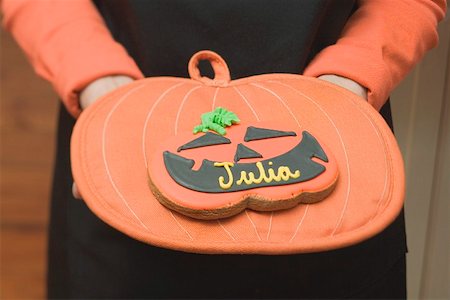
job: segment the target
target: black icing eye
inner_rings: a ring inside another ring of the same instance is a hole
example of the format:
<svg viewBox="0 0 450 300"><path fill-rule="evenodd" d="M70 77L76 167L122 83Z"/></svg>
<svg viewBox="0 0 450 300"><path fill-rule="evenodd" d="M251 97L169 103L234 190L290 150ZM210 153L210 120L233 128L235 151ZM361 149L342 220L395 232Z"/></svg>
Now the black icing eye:
<svg viewBox="0 0 450 300"><path fill-rule="evenodd" d="M290 131L282 131L269 129L259 128L252 126L248 127L244 138L244 141L248 142L251 141L265 139L280 137L289 136L296 136L298 135L294 132Z"/></svg>
<svg viewBox="0 0 450 300"><path fill-rule="evenodd" d="M240 143L239 143L234 157L234 161L237 162L241 159L250 158L262 158L263 156L259 153L252 149Z"/></svg>
<svg viewBox="0 0 450 300"><path fill-rule="evenodd" d="M177 153L183 150L202 147L214 145L225 144L230 144L231 142L229 139L224 137L220 135L209 132L206 133L206 134L187 143L181 146L177 149Z"/></svg>
<svg viewBox="0 0 450 300"><path fill-rule="evenodd" d="M283 131L270 129L260 128L249 126L246 131L244 139L245 142L266 139L289 136L297 136L296 132L288 131ZM259 153L252 149L242 144L238 144L238 146L235 154L234 161L237 162L241 159L250 158L262 158L263 156Z"/></svg>
<svg viewBox="0 0 450 300"><path fill-rule="evenodd" d="M228 138L211 132L207 132L202 136L191 141L181 146L177 150L177 152L184 150L203 147L207 146L225 144L230 144L231 142ZM266 139L289 136L296 136L296 133L291 131L284 131L269 129L260 128L249 126L246 131L244 139L246 142L258 140ZM262 158L263 156L256 151L246 146L241 143L239 143L234 157L234 161L237 162L241 159L250 158Z"/></svg>

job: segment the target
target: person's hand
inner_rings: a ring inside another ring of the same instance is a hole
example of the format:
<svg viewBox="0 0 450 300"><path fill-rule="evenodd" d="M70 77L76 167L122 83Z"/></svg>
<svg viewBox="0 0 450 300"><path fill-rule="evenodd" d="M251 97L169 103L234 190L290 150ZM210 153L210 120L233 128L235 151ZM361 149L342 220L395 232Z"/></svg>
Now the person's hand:
<svg viewBox="0 0 450 300"><path fill-rule="evenodd" d="M317 78L323 80L324 80L334 84L342 87L350 91L364 99L367 100L367 89L356 82L350 79L336 75L322 75Z"/></svg>
<svg viewBox="0 0 450 300"><path fill-rule="evenodd" d="M133 81L133 78L123 75L114 75L112 76L106 76L98 79L92 82L81 91L79 96L81 108L84 110L102 96L108 93L121 86L129 83Z"/></svg>
<svg viewBox="0 0 450 300"><path fill-rule="evenodd" d="M80 93L79 100L80 98L80 107L84 110L102 96L125 84L131 83L134 79L128 76L120 75L115 75L111 76L106 76L98 79L94 81L84 88ZM73 183L72 188L72 192L74 197L81 200L81 196L78 191L77 187L75 183Z"/></svg>

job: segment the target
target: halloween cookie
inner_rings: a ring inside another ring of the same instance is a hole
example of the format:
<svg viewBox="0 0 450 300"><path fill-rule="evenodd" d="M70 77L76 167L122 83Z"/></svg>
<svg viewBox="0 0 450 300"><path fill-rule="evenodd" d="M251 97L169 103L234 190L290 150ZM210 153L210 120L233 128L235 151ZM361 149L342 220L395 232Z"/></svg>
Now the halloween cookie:
<svg viewBox="0 0 450 300"><path fill-rule="evenodd" d="M74 128L71 145L71 157L73 177L86 204L102 220L133 238L156 246L198 253L229 253L284 254L330 250L354 244L371 237L388 226L402 209L404 194L404 178L402 157L391 131L378 112L363 99L342 88L320 80L292 74L267 74L232 80L224 59L212 51L201 51L193 56L188 66L190 78L158 77L139 80L118 89L100 99L82 113ZM197 67L200 60L209 60L215 73L215 78L202 77Z"/></svg>
<svg viewBox="0 0 450 300"><path fill-rule="evenodd" d="M202 126L210 131L194 136L192 132L177 136L163 143L153 155L148 170L151 189L158 200L167 207L190 217L202 219L217 219L233 216L247 208L258 211L273 211L291 208L300 203L314 203L324 199L333 189L338 177L337 165L330 151L326 152L314 136L307 131L287 127L281 120L273 123L256 122L250 125L242 123L232 126L232 121L223 123L221 113L232 115L236 123L240 122L235 114L223 108L217 108L215 112L202 114ZM198 132L199 125L194 128L194 133ZM278 130L281 128L288 128L293 130ZM207 115L211 120L205 121ZM224 126L231 126L225 130ZM216 128L216 133L211 129Z"/></svg>

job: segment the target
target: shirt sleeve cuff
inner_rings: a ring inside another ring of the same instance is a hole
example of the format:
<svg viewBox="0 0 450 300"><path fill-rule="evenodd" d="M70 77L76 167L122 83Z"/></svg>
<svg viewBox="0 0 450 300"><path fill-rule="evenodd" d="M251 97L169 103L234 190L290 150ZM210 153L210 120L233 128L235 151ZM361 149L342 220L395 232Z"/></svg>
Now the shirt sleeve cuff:
<svg viewBox="0 0 450 300"><path fill-rule="evenodd" d="M81 46L75 49L69 49L64 58L58 73L56 75L53 84L55 89L62 99L66 107L70 114L77 118L81 112L79 101L79 94L87 85L95 80L105 76L116 75L125 75L135 79L140 79L144 77L132 58L127 53L121 45L110 40L102 41L101 36L97 36L97 40L92 40L88 46Z"/></svg>
<svg viewBox="0 0 450 300"><path fill-rule="evenodd" d="M76 118L80 112L78 93L91 82L101 77L111 75L126 75L136 79L142 78L143 75L123 46L116 42L111 35L102 18L90 0L63 1L59 0L0 0L1 7L4 14L3 24L6 29L10 30L28 57L37 74L51 82L54 88L63 101L68 110Z"/></svg>
<svg viewBox="0 0 450 300"><path fill-rule="evenodd" d="M304 75L314 77L329 74L333 74L348 78L367 88L368 96L368 101L375 109L379 110L383 105L387 99L393 83L390 76L382 76L388 71L384 64L379 64L380 60L375 57L369 57L374 54L369 52L364 49L355 49L355 47L341 46L334 45L328 47L318 54L305 70ZM364 65L364 70L360 67Z"/></svg>
<svg viewBox="0 0 450 300"><path fill-rule="evenodd" d="M394 0L378 0L376 1L359 1L359 7L346 24L341 37L336 44L326 47L314 58L306 69L304 75L316 77L327 74L333 74L348 78L360 84L368 89L368 102L378 111L386 101L390 93L427 51L436 45L438 41L438 37L436 28L437 22L443 18L446 10L446 4L444 0Z"/></svg>

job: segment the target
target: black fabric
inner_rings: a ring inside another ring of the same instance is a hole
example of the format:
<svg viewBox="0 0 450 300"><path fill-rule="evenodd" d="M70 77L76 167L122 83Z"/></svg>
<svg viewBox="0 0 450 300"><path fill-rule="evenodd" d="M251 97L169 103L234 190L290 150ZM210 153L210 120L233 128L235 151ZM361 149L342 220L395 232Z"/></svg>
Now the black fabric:
<svg viewBox="0 0 450 300"><path fill-rule="evenodd" d="M341 30L354 8L355 0L304 0L300 1L292 0L235 0L221 1L199 0L154 0L150 2L145 0L97 0L95 1L115 38L125 46L146 76L171 76L188 77L186 63L195 52L205 49L213 50L221 55L227 62L233 79L259 74L279 72L301 73L311 58L324 47L334 43Z"/></svg>
<svg viewBox="0 0 450 300"><path fill-rule="evenodd" d="M48 294L50 298L371 298L405 298L405 257L406 247L403 210L393 223L382 233L355 246L320 253L278 256L248 255L199 255L158 248L135 241L107 225L90 212L82 200L75 200L71 194L72 181L69 156L70 136L74 121L62 107L60 114L58 142L52 200L49 251ZM147 76L169 75L187 77L187 61L196 50L211 49L223 55L229 65L233 79L263 73L281 72L300 73L314 55L324 47L334 42L354 7L354 1L267 1L203 1L180 0L176 1L98 0L97 4L115 38L124 44ZM388 103L382 110L383 115L392 127Z"/></svg>

